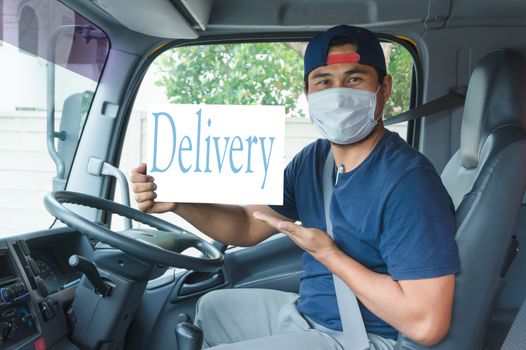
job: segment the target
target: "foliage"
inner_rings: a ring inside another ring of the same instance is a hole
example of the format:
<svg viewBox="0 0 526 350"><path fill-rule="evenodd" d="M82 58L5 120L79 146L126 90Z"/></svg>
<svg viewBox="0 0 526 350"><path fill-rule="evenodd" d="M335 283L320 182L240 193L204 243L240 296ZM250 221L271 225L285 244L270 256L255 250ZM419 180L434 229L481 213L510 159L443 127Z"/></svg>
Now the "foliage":
<svg viewBox="0 0 526 350"><path fill-rule="evenodd" d="M165 87L169 102L193 104L204 103L208 104L275 105L285 105L287 115L304 116L304 112L297 106L298 98L303 92L303 60L300 49L284 43L249 43L245 44L226 44L191 46L174 49L165 53L156 62L162 75L157 85ZM385 110L386 117L393 116L409 109L409 104L413 61L408 51L400 45L392 43L388 56L388 72L393 76L393 88Z"/></svg>
<svg viewBox="0 0 526 350"><path fill-rule="evenodd" d="M252 43L242 44L207 45L178 48L163 54L159 62L159 68L163 75L157 84L166 88L166 93L171 103L239 104L246 105L260 104L267 105L284 105L287 113L296 114L300 112L296 106L298 98L303 91L302 76L302 58L299 54L282 43Z"/></svg>
<svg viewBox="0 0 526 350"><path fill-rule="evenodd" d="M413 60L408 51L402 46L397 44L393 44L391 49L388 67L388 72L392 77L392 92L385 109L385 116L387 117L396 115L409 109L411 81L412 77Z"/></svg>

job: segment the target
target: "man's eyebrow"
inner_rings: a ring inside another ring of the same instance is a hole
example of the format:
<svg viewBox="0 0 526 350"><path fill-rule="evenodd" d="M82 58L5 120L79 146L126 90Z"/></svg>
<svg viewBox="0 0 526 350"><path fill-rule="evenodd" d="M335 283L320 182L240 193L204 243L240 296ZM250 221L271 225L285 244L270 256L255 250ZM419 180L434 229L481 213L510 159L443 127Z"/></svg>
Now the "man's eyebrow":
<svg viewBox="0 0 526 350"><path fill-rule="evenodd" d="M368 74L370 73L366 70L359 68L354 68L345 72L345 75L360 74Z"/></svg>
<svg viewBox="0 0 526 350"><path fill-rule="evenodd" d="M367 70L360 68L353 68L344 72L345 75L360 74L366 74L366 75L370 74ZM322 78L330 77L334 74L327 72L321 72L314 74L311 78L311 79L315 79Z"/></svg>
<svg viewBox="0 0 526 350"><path fill-rule="evenodd" d="M327 73L319 72L321 73L317 73L312 76L311 79L321 78L333 76L332 75L331 73Z"/></svg>

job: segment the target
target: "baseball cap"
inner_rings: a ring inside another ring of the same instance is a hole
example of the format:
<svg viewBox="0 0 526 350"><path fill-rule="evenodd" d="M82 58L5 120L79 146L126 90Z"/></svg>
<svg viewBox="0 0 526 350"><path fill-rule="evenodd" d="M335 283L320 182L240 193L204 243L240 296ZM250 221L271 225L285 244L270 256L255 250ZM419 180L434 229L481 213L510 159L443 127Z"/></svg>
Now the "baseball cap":
<svg viewBox="0 0 526 350"><path fill-rule="evenodd" d="M337 61L331 62L327 62L327 55L331 41L337 37L346 37L351 39L356 43L358 55L354 56L356 63L368 65L378 68L385 74L386 72L385 58L380 43L375 34L364 28L357 27L346 25L338 25L314 36L309 42L306 49L304 57L304 79L306 80L310 72L316 68L332 63L341 63Z"/></svg>

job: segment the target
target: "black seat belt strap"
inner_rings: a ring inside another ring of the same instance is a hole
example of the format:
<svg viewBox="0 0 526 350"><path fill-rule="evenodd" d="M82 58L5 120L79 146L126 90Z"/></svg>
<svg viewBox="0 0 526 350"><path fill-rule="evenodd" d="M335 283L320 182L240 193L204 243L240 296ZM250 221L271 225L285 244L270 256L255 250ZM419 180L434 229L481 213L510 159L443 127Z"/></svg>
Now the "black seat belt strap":
<svg viewBox="0 0 526 350"><path fill-rule="evenodd" d="M433 100L397 115L384 120L384 125L389 125L417 119L426 116L430 115L463 105L465 100L465 96L464 89L451 89L448 94Z"/></svg>

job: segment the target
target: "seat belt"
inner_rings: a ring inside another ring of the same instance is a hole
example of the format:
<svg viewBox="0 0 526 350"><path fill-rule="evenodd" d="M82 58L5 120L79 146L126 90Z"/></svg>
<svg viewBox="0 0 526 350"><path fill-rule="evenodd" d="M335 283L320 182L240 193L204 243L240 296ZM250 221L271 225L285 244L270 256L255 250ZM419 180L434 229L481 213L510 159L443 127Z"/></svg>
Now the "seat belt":
<svg viewBox="0 0 526 350"><path fill-rule="evenodd" d="M440 97L402 113L392 117L383 120L383 125L389 125L412 120L447 110L464 104L466 92L464 88L452 88L448 94Z"/></svg>
<svg viewBox="0 0 526 350"><path fill-rule="evenodd" d="M369 350L369 342L364 323L362 318L357 299L352 291L337 275L333 274L333 278L335 290L343 331L343 346L345 350ZM333 239L332 222L330 218L330 205L332 194L332 176L334 168L334 158L330 149L325 163L323 175L323 196L325 211L327 232Z"/></svg>

